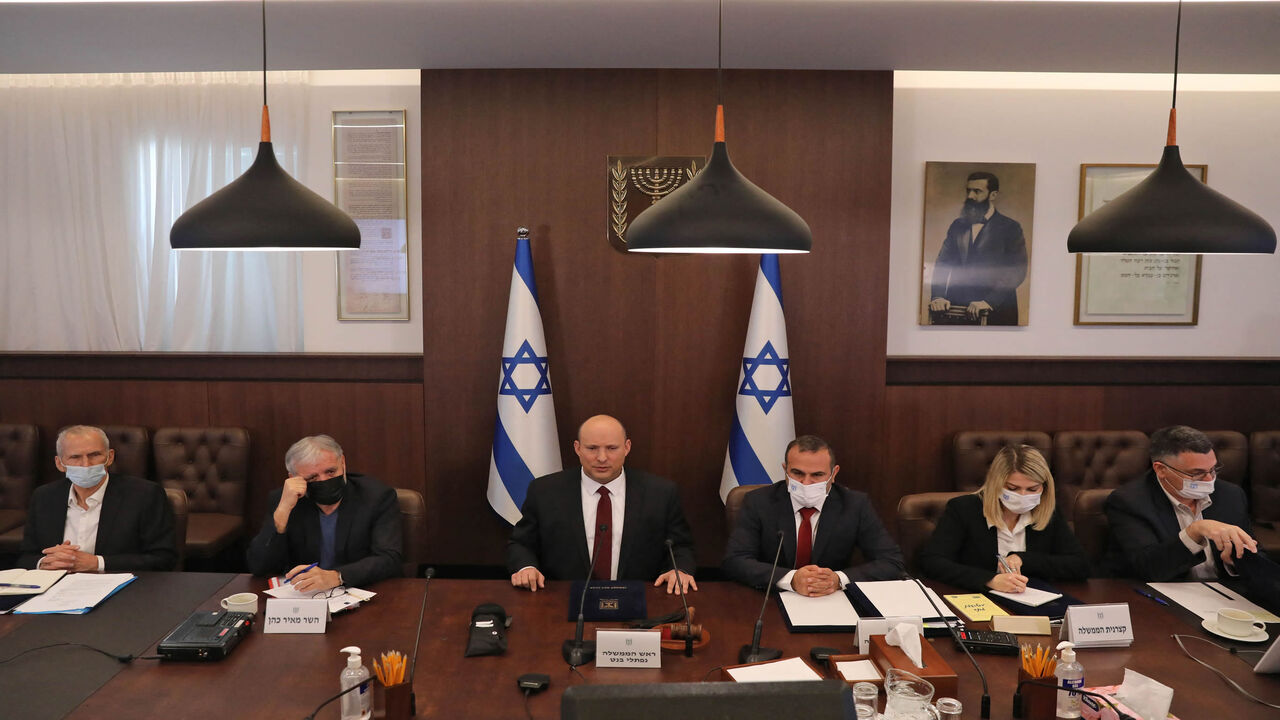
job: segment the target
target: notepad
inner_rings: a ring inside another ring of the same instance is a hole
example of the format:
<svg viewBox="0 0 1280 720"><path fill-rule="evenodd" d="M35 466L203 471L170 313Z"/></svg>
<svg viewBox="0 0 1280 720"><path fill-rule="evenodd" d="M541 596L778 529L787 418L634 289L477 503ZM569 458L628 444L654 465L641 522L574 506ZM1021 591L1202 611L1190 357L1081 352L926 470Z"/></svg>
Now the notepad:
<svg viewBox="0 0 1280 720"><path fill-rule="evenodd" d="M927 619L957 617L932 589L926 588L928 599L919 585L910 580L892 580L888 581L863 581L854 583L856 587L882 616L917 616Z"/></svg>
<svg viewBox="0 0 1280 720"><path fill-rule="evenodd" d="M66 570L42 570L11 569L0 571L0 595L33 595L43 593L66 574ZM4 585L33 585L37 587L4 587Z"/></svg>
<svg viewBox="0 0 1280 720"><path fill-rule="evenodd" d="M825 631L835 631L841 627L851 631L858 625L859 617L848 598L843 592L835 592L821 597L810 597L789 591L779 592L778 597L784 609L788 625L793 632L821 628Z"/></svg>
<svg viewBox="0 0 1280 720"><path fill-rule="evenodd" d="M980 594L953 594L942 596L970 622L986 622L991 620L993 616L1005 616L1009 614L984 595Z"/></svg>
<svg viewBox="0 0 1280 720"><path fill-rule="evenodd" d="M728 669L727 673L737 682L770 682L820 680L824 679L798 656L780 660L736 667Z"/></svg>
<svg viewBox="0 0 1280 720"><path fill-rule="evenodd" d="M1063 597L1062 593L1049 592L1031 587L1027 587L1022 593L1011 593L1000 591L990 591L992 595L996 595L1027 606L1034 607L1040 606Z"/></svg>

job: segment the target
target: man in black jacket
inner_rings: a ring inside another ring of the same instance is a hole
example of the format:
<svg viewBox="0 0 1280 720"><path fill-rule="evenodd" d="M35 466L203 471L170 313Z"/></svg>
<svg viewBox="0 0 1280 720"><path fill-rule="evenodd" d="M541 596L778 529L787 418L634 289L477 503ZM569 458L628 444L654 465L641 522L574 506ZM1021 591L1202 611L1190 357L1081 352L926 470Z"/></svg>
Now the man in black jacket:
<svg viewBox="0 0 1280 720"><path fill-rule="evenodd" d="M507 563L513 585L535 591L549 578L555 580L591 578L607 580L655 580L654 585L664 584L670 594L681 581L684 591L697 590L691 532L674 482L623 465L632 443L620 421L600 414L583 422L573 445L582 466L541 477L532 482L521 510L522 517L513 530L507 548ZM665 542L671 540L678 571L672 568Z"/></svg>
<svg viewBox="0 0 1280 720"><path fill-rule="evenodd" d="M1218 562L1224 563L1229 574L1236 559L1260 549L1251 532L1246 496L1239 486L1216 478L1220 469L1212 443L1202 432L1186 426L1173 426L1156 431L1151 437L1152 468L1142 477L1124 484L1111 493L1104 508L1111 528L1110 550L1112 569L1120 574L1147 581L1208 580L1220 577Z"/></svg>
<svg viewBox="0 0 1280 720"><path fill-rule="evenodd" d="M285 464L290 476L270 498L273 508L250 545L247 558L251 573L261 576L285 573L298 592L316 592L339 586L358 587L401 574L402 550L401 523L396 492L372 477L347 472L343 450L334 439L324 434L300 439L286 453Z"/></svg>
<svg viewBox="0 0 1280 720"><path fill-rule="evenodd" d="M770 583L809 596L827 595L855 581L899 579L905 571L902 552L884 528L865 493L833 484L839 469L829 445L817 436L807 435L795 439L786 448L784 465L785 479L747 495L727 547L722 567L728 576L744 584L761 589ZM775 575L769 575L777 548L779 531L783 536L781 558ZM867 562L853 567L853 555L859 549Z"/></svg>

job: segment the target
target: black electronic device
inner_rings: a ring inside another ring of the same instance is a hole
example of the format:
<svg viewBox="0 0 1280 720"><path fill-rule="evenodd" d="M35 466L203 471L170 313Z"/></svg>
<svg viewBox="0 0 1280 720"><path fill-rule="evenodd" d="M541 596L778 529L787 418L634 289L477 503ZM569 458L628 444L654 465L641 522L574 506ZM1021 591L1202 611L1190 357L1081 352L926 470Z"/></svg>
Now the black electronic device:
<svg viewBox="0 0 1280 720"><path fill-rule="evenodd" d="M822 646L811 647L809 654L812 660L821 666L825 666L828 660L832 656L839 655L848 652L837 648Z"/></svg>
<svg viewBox="0 0 1280 720"><path fill-rule="evenodd" d="M962 642L971 652L1006 655L1017 655L1021 649L1016 635L1007 632L958 628L956 635L957 646Z"/></svg>
<svg viewBox="0 0 1280 720"><path fill-rule="evenodd" d="M221 609L194 613L162 640L157 647L158 654L164 659L173 660L213 661L225 658L248 632L254 616L250 613L230 612Z"/></svg>
<svg viewBox="0 0 1280 720"><path fill-rule="evenodd" d="M530 693L536 693L545 690L549 687L551 681L549 675L537 673L527 673L517 678L517 687L523 691Z"/></svg>

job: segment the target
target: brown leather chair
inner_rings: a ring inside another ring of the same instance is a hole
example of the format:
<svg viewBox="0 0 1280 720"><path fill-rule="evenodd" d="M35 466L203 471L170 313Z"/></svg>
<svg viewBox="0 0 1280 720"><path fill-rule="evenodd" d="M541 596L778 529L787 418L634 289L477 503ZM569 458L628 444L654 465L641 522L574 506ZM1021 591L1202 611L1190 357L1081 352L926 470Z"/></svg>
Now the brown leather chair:
<svg viewBox="0 0 1280 720"><path fill-rule="evenodd" d="M898 539L909 573L918 574L917 554L919 549L932 534L947 502L956 497L970 493L959 491L957 492L930 492L904 495L899 501L897 509L897 529Z"/></svg>
<svg viewBox="0 0 1280 720"><path fill-rule="evenodd" d="M186 553L192 557L207 558L214 556L237 541L245 532L245 506L250 447L248 432L241 428L159 428L152 443L157 478L164 487L182 491L186 495L189 511L187 530L182 537Z"/></svg>
<svg viewBox="0 0 1280 720"><path fill-rule="evenodd" d="M403 566L404 577L417 577L420 573L426 536L426 511L424 498L418 491L404 488L396 488L402 526Z"/></svg>
<svg viewBox="0 0 1280 720"><path fill-rule="evenodd" d="M1219 478L1235 484L1244 486L1247 480L1247 472L1249 457L1249 442L1244 434L1236 431L1225 430L1221 431L1202 431L1213 443L1217 460L1222 467Z"/></svg>
<svg viewBox="0 0 1280 720"><path fill-rule="evenodd" d="M174 535L178 559L175 571L183 571L185 558L185 546L181 539L185 537L188 527L188 507L187 496L182 490L174 488L165 488L166 495L170 503L174 517Z"/></svg>
<svg viewBox="0 0 1280 720"><path fill-rule="evenodd" d="M0 554L16 554L20 548L23 527L37 473L39 442L39 432L36 425L0 424Z"/></svg>
<svg viewBox="0 0 1280 720"><path fill-rule="evenodd" d="M111 473L131 476L142 479L150 479L150 459L151 453L150 434L147 428L138 426L106 425L100 427L108 437L110 448L116 452L113 464L109 469Z"/></svg>
<svg viewBox="0 0 1280 720"><path fill-rule="evenodd" d="M1043 454L1047 461L1051 457L1052 441L1047 433L1036 431L983 430L958 432L953 438L953 482L956 490L969 491L980 489L985 480L986 474L993 458L1003 446L1024 444L1033 446Z"/></svg>
<svg viewBox="0 0 1280 720"><path fill-rule="evenodd" d="M1074 505L1071 509L1071 514L1075 519L1074 531L1083 548L1095 574L1103 574L1104 561L1109 543L1109 523L1104 511L1105 502L1114 488L1092 488L1080 492L1076 495Z"/></svg>
<svg viewBox="0 0 1280 720"><path fill-rule="evenodd" d="M1253 432L1250 437L1249 484L1251 514L1254 520L1254 533L1261 544L1272 552L1280 550L1280 430Z"/></svg>
<svg viewBox="0 0 1280 720"><path fill-rule="evenodd" d="M1095 488L1114 488L1130 480L1143 475L1150 466L1148 435L1139 431L1063 431L1054 434L1051 466L1056 484L1058 501L1064 509L1074 510L1075 497L1080 491Z"/></svg>
<svg viewBox="0 0 1280 720"><path fill-rule="evenodd" d="M737 519L747 494L753 491L770 486L762 484L739 485L730 490L725 500L726 530L726 538L736 527Z"/></svg>

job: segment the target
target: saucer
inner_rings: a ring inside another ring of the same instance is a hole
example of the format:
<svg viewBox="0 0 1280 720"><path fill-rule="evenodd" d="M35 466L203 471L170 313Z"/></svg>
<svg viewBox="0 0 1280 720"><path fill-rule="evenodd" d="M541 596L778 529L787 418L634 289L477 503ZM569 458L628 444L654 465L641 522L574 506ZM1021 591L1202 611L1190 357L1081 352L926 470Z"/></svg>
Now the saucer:
<svg viewBox="0 0 1280 720"><path fill-rule="evenodd" d="M1269 639L1268 633L1255 627L1250 634L1243 636L1237 636L1229 634L1220 629L1217 624L1215 619L1205 619L1202 623L1202 627L1206 630L1220 637L1230 640L1241 642L1261 642Z"/></svg>

